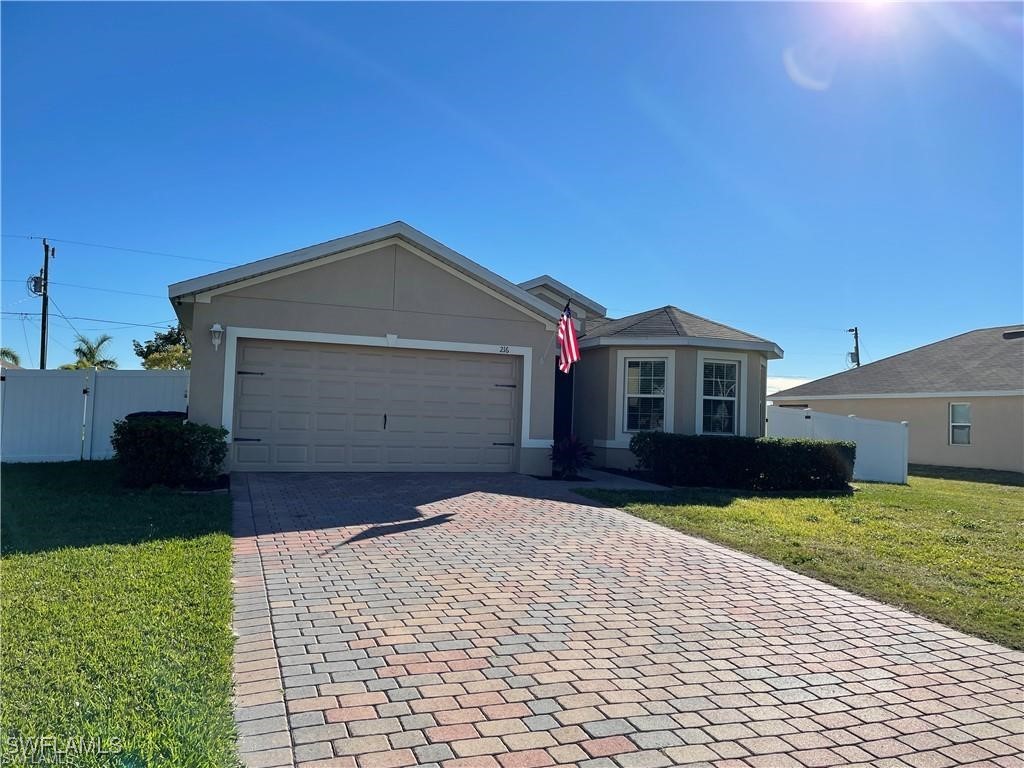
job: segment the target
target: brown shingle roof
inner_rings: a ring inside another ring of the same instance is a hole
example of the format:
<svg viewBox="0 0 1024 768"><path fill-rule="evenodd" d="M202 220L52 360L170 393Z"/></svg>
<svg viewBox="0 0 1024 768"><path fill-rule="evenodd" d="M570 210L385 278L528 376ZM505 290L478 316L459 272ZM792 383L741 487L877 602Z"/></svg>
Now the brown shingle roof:
<svg viewBox="0 0 1024 768"><path fill-rule="evenodd" d="M639 313L618 319L588 318L586 338L605 337L690 337L752 342L768 342L765 339L681 310L673 306L667 306Z"/></svg>
<svg viewBox="0 0 1024 768"><path fill-rule="evenodd" d="M776 393L769 399L884 394L1011 391L1024 389L1024 330L1019 326L1003 326L972 331Z"/></svg>

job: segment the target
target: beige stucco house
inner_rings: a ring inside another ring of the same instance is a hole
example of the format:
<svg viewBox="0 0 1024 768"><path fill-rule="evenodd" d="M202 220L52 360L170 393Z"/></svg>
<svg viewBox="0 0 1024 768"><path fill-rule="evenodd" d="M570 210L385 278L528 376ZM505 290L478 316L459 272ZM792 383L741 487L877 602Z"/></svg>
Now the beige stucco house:
<svg viewBox="0 0 1024 768"><path fill-rule="evenodd" d="M909 460L913 463L945 466L994 469L1024 472L1024 329L1016 325L972 331L770 395L771 401L778 406L806 408L830 413L909 423Z"/></svg>
<svg viewBox="0 0 1024 768"><path fill-rule="evenodd" d="M767 360L783 356L776 344L668 306L622 319L608 318L604 307L547 275L516 285L400 221L378 228L171 285L168 296L193 345L189 411L191 420L224 426L229 432L232 470L327 471L514 471L545 474L552 437L573 431L596 448L599 464L632 466L628 445L630 434L643 429L758 435L762 432ZM568 300L579 329L582 359L569 376L556 371L555 327Z"/></svg>

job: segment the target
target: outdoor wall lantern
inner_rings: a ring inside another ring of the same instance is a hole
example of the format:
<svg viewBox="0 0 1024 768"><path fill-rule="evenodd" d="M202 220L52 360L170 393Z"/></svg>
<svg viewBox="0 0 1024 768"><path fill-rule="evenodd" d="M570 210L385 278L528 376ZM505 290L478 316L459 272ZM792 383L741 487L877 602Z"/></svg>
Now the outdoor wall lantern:
<svg viewBox="0 0 1024 768"><path fill-rule="evenodd" d="M215 323L210 327L211 340L215 350L218 350L222 340L224 330L220 323Z"/></svg>

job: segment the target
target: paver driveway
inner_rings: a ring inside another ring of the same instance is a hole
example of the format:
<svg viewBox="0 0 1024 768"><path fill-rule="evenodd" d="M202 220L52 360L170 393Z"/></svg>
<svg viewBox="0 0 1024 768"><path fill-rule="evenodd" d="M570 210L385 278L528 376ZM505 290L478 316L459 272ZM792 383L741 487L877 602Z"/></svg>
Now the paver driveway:
<svg viewBox="0 0 1024 768"><path fill-rule="evenodd" d="M591 506L562 484L520 476L453 475L255 474L235 477L236 687L241 755L248 765L512 767L578 765L590 768L706 764L723 766L946 765L1021 766L1023 655L787 571L771 564L634 518L624 512Z"/></svg>

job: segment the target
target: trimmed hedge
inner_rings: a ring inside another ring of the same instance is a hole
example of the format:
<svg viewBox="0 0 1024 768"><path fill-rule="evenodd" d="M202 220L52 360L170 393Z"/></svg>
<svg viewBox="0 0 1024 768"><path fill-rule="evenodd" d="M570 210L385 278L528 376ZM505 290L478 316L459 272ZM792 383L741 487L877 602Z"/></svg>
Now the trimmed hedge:
<svg viewBox="0 0 1024 768"><path fill-rule="evenodd" d="M141 411L128 414L124 417L125 421L153 420L152 419L177 421L182 422L186 420L188 415L186 411Z"/></svg>
<svg viewBox="0 0 1024 768"><path fill-rule="evenodd" d="M633 435L629 448L637 456L639 467L650 470L658 482L684 486L713 487L766 491L793 491L846 490L852 477L856 445L852 442L830 441L789 438L761 438L730 436L688 435L658 432L644 432Z"/></svg>
<svg viewBox="0 0 1024 768"><path fill-rule="evenodd" d="M122 484L131 487L146 487L157 485L194 488L209 487L215 484L227 453L226 430L219 427L184 422L174 417L133 415L115 422L112 440L116 460L120 463Z"/></svg>

